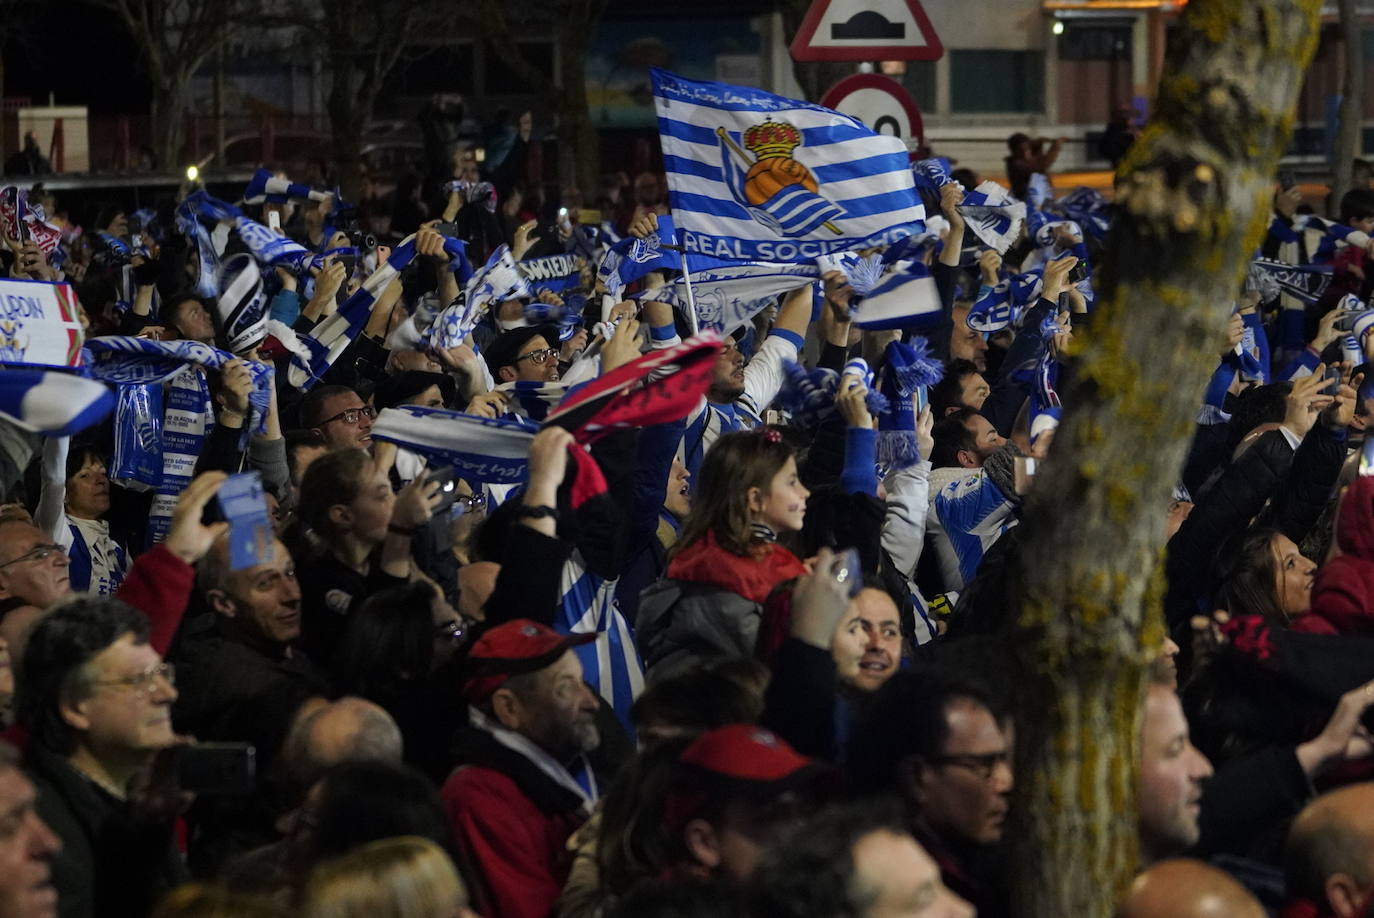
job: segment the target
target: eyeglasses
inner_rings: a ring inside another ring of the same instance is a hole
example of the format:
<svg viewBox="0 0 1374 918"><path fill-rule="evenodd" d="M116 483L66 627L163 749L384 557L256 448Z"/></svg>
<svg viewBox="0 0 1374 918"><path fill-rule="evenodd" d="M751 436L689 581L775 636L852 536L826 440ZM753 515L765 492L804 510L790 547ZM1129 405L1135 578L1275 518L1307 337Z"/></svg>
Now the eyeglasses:
<svg viewBox="0 0 1374 918"><path fill-rule="evenodd" d="M371 419L375 419L377 415L376 409L371 406L362 406L364 407L347 409L329 418L320 421L317 426L321 426L339 420L350 426L356 424L361 416Z"/></svg>
<svg viewBox="0 0 1374 918"><path fill-rule="evenodd" d="M524 360L529 360L536 365L542 365L550 359L558 354L558 349L551 348L538 349L517 357L516 362Z"/></svg>
<svg viewBox="0 0 1374 918"><path fill-rule="evenodd" d="M990 781L993 777L999 764L1004 765L1010 768L1011 761L1009 752L1001 752L982 755L954 755L931 757L931 762L940 765L952 765L966 769L984 781Z"/></svg>
<svg viewBox="0 0 1374 918"><path fill-rule="evenodd" d="M0 564L0 568L31 560L44 561L56 553L61 553L65 558L65 551L61 546L54 544L44 544L36 546L29 551L9 561Z"/></svg>
<svg viewBox="0 0 1374 918"><path fill-rule="evenodd" d="M95 686L105 685L130 687L139 699L145 698L153 692L157 685L157 681L160 677L170 686L175 686L175 669L173 664L165 662L135 675L118 679L92 680L89 684Z"/></svg>

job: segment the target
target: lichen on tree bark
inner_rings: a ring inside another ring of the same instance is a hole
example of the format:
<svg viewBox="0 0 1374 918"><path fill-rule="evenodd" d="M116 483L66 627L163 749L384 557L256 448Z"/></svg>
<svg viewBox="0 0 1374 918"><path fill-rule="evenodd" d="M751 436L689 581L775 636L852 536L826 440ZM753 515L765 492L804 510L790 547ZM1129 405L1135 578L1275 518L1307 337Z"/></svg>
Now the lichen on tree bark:
<svg viewBox="0 0 1374 918"><path fill-rule="evenodd" d="M1018 784L1013 827L1014 899L1017 915L1107 918L1137 868L1135 791L1140 708L1146 665L1162 645L1164 511L1186 452L1202 390L1222 348L1224 328L1246 267L1268 221L1277 162L1290 136L1297 93L1316 44L1321 0L1191 0L1167 56L1153 117L1121 165L1117 178L1117 214L1102 263L1097 267L1098 312L1074 359L1076 369L1062 395L1067 412L1023 510L1024 550L1009 584L1018 613L1008 641L1018 672Z"/></svg>

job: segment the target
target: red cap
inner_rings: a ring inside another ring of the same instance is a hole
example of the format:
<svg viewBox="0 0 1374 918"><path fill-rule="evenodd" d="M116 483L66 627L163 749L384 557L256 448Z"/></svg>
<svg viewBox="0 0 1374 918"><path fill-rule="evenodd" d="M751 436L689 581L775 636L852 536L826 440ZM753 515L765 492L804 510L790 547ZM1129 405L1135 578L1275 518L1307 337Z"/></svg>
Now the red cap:
<svg viewBox="0 0 1374 918"><path fill-rule="evenodd" d="M567 649L597 640L597 633L563 635L544 625L529 619L516 619L484 631L467 651L463 693L470 701L479 702L489 698L510 676L538 671L556 662Z"/></svg>
<svg viewBox="0 0 1374 918"><path fill-rule="evenodd" d="M783 740L767 730L752 724L733 724L714 729L697 738L684 749L677 761L686 768L678 786L669 793L665 803L663 822L675 831L692 818L711 800L722 795L741 795L757 799L780 794L829 772L828 766L799 754Z"/></svg>
<svg viewBox="0 0 1374 918"><path fill-rule="evenodd" d="M697 738L680 754L679 761L723 778L765 784L786 780L817 763L799 754L784 741L768 730L749 724L733 724L714 729Z"/></svg>

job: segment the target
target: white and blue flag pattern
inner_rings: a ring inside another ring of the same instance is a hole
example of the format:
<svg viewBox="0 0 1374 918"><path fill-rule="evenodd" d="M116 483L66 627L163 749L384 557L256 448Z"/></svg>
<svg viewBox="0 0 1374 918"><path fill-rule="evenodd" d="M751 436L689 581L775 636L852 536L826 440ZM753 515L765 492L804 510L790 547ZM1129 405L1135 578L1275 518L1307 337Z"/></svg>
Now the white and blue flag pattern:
<svg viewBox="0 0 1374 918"><path fill-rule="evenodd" d="M745 87L689 80L655 68L652 80L671 203L680 240L686 251L742 261L803 262L825 254L888 244L919 230L924 215L904 145L898 138L876 134L854 119L817 105ZM784 135L788 143L751 144L749 131L770 124L773 141ZM764 159L778 159L778 164L749 179L750 171Z"/></svg>

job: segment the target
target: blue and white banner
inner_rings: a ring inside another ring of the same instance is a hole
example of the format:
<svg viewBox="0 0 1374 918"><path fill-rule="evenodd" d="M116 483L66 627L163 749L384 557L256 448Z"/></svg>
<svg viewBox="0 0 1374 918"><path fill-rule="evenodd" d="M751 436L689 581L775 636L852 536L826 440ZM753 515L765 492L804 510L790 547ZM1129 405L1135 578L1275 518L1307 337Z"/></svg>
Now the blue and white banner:
<svg viewBox="0 0 1374 918"><path fill-rule="evenodd" d="M144 384L170 381L189 366L197 365L218 370L233 359L235 355L196 341L157 341L146 338L127 336L104 336L91 339L86 344L91 357L90 375L94 378L115 384ZM254 385L248 399L261 424L269 407L273 386L273 369L270 365L245 361Z"/></svg>
<svg viewBox="0 0 1374 918"><path fill-rule="evenodd" d="M870 330L908 329L924 327L938 321L943 310L939 293L934 280L925 264L919 261L904 261L896 263L880 282L863 300L855 316L854 322L858 327Z"/></svg>
<svg viewBox="0 0 1374 918"><path fill-rule="evenodd" d="M682 254L674 248L679 243L672 216L658 216L655 235L641 239L627 236L611 245L605 253L598 267L598 278L604 283L607 293L619 298L625 286L654 271L682 270ZM691 252L688 257L688 265L693 273L738 265L738 262Z"/></svg>
<svg viewBox="0 0 1374 918"><path fill-rule="evenodd" d="M538 427L522 421L505 419L489 419L450 410L415 406L382 409L371 430L374 439L393 443L426 457L435 466L454 466L457 476L471 483L511 485L523 482L528 477L528 450Z"/></svg>
<svg viewBox="0 0 1374 918"><path fill-rule="evenodd" d="M690 278L692 295L699 329L713 328L726 336L747 322L761 310L775 303L778 296L815 281L821 274L816 263L780 264L758 264L741 264L692 274ZM636 295L634 299L665 302L685 310L688 303L685 283L680 278L673 283Z"/></svg>
<svg viewBox="0 0 1374 918"><path fill-rule="evenodd" d="M80 319L81 307L71 285L23 279L0 278L0 362L47 366L79 366L81 362L81 348L84 334Z"/></svg>
<svg viewBox="0 0 1374 918"><path fill-rule="evenodd" d="M1261 258L1252 262L1253 269L1266 273L1281 290L1308 304L1316 303L1322 296L1330 285L1333 275L1331 265L1294 265L1279 261Z"/></svg>
<svg viewBox="0 0 1374 918"><path fill-rule="evenodd" d="M579 255L568 253L554 255L522 260L516 263L516 267L533 291L546 290L556 293L579 286L581 271L586 262Z"/></svg>
<svg viewBox="0 0 1374 918"><path fill-rule="evenodd" d="M924 216L904 145L898 138L876 134L856 120L820 106L749 88L689 80L655 68L651 73L671 205L685 250L739 261L810 262L820 255L888 244L916 231Z"/></svg>
<svg viewBox="0 0 1374 918"><path fill-rule="evenodd" d="M604 285L607 292L618 299L626 286L653 271L681 270L681 254L665 246L676 245L675 229L671 217L659 216L655 235L644 238L626 237L609 246L597 268L597 275Z"/></svg>
<svg viewBox="0 0 1374 918"><path fill-rule="evenodd" d="M964 201L956 208L965 219L967 227L982 242L1003 255L1019 236L1025 221L1026 203L1015 200L1004 188L990 180L982 183L964 196Z"/></svg>

